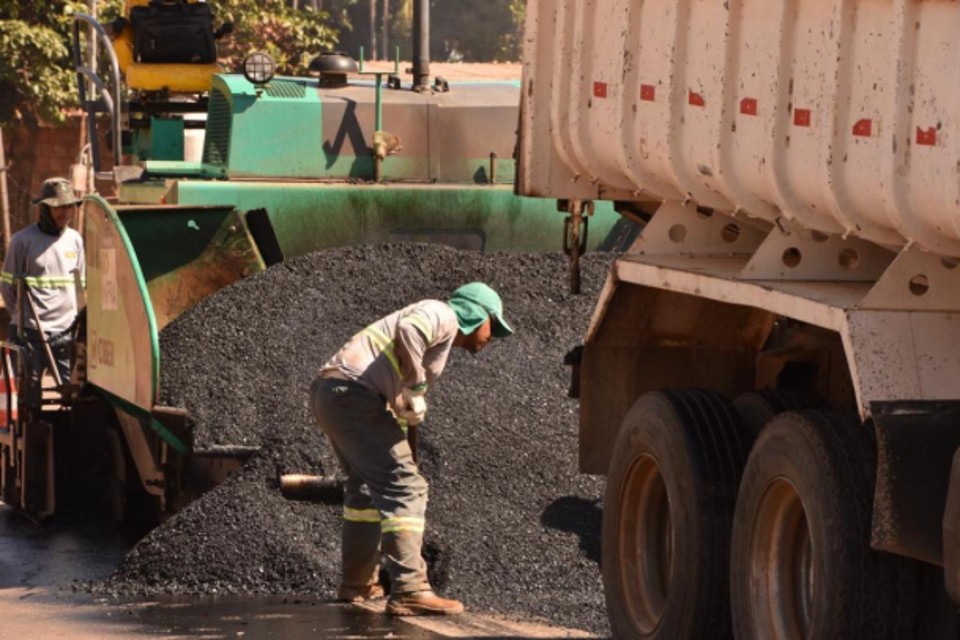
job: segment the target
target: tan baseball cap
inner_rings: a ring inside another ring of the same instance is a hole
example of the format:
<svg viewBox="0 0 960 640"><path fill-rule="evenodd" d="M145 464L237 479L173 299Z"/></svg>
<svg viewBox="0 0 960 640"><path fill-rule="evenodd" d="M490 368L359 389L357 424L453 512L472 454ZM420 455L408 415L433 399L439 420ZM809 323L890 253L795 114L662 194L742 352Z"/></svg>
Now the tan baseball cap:
<svg viewBox="0 0 960 640"><path fill-rule="evenodd" d="M53 178L45 181L42 186L40 196L31 201L34 205L43 204L53 207L57 207L78 204L83 200L77 197L71 183L67 180L63 178Z"/></svg>

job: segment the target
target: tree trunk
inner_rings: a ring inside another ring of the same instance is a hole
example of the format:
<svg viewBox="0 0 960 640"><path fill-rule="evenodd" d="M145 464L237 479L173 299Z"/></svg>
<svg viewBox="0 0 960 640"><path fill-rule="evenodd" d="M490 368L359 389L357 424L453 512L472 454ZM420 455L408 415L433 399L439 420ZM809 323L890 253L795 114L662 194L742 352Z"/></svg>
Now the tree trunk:
<svg viewBox="0 0 960 640"><path fill-rule="evenodd" d="M369 18L370 40L370 53L371 59L377 59L377 54L378 39L377 36L377 0L369 0Z"/></svg>
<svg viewBox="0 0 960 640"><path fill-rule="evenodd" d="M3 130L0 126L0 210L2 210L2 238L4 253L9 245L11 236L11 227L9 203L9 199L7 185L7 172L4 149Z"/></svg>
<svg viewBox="0 0 960 640"><path fill-rule="evenodd" d="M388 60L393 59L389 48L390 14L390 0L383 0L382 27L382 59Z"/></svg>

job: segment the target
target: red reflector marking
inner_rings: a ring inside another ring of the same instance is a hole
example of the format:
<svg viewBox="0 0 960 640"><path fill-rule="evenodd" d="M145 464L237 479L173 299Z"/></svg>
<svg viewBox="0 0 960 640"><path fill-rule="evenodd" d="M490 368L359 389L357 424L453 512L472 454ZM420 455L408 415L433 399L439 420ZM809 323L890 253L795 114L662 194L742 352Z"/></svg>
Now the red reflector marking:
<svg viewBox="0 0 960 640"><path fill-rule="evenodd" d="M703 107L705 105L705 101L702 95L691 90L688 96L688 102L690 105Z"/></svg>
<svg viewBox="0 0 960 640"><path fill-rule="evenodd" d="M794 125L800 127L811 127L812 114L810 109L794 109Z"/></svg>
<svg viewBox="0 0 960 640"><path fill-rule="evenodd" d="M757 100L753 98L742 98L740 105L740 113L745 115L749 115L753 116L757 115Z"/></svg>
<svg viewBox="0 0 960 640"><path fill-rule="evenodd" d="M593 93L595 97L600 98L607 98L607 83L603 82L593 82Z"/></svg>
<svg viewBox="0 0 960 640"><path fill-rule="evenodd" d="M917 126L916 133L916 141L917 145L934 146L936 145L937 137L937 132L936 127L931 127L925 130L924 130Z"/></svg>
<svg viewBox="0 0 960 640"><path fill-rule="evenodd" d="M868 119L862 119L855 123L853 130L853 136L870 137L872 134L872 120Z"/></svg>
<svg viewBox="0 0 960 640"><path fill-rule="evenodd" d="M640 88L640 99L644 101L655 101L655 86L652 85L642 84Z"/></svg>

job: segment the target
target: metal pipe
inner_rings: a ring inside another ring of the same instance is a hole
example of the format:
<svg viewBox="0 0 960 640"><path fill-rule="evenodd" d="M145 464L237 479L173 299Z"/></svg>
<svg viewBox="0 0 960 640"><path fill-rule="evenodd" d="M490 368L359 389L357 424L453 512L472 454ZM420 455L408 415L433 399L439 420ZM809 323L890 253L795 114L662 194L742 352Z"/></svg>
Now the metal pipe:
<svg viewBox="0 0 960 640"><path fill-rule="evenodd" d="M582 250L580 233L583 222L583 203L578 200L571 200L569 206L569 215L565 221L564 238L565 251L570 259L569 267L570 289L571 294L579 294L581 290L581 280L580 259Z"/></svg>
<svg viewBox="0 0 960 640"><path fill-rule="evenodd" d="M382 76L378 72L375 76L376 83L375 98L375 125L374 148L375 175L374 178L376 183L381 183L383 178L383 162L384 158L377 148L377 143L378 135L382 130Z"/></svg>
<svg viewBox="0 0 960 640"><path fill-rule="evenodd" d="M122 164L121 134L122 104L119 64L115 53L104 28L99 24L95 18L87 14L78 13L74 15L73 35L74 33L73 50L74 64L78 79L81 107L86 108L85 103L87 99L84 76L91 77L87 72L93 72L92 77L97 77L95 70L96 62L92 63L93 69L83 69L83 62L79 47L79 36L80 22L84 22L96 32L97 36L108 55L113 94L112 99L109 103L112 107L111 113L114 160L114 166ZM89 141L93 142L97 139L94 118L89 118L88 122L89 136ZM100 171L100 161L98 149L98 145L94 144L92 156L95 171ZM105 87L101 91L104 98L109 98L110 95Z"/></svg>
<svg viewBox="0 0 960 640"><path fill-rule="evenodd" d="M430 33L429 0L414 0L413 15L413 91L429 91L430 59Z"/></svg>
<svg viewBox="0 0 960 640"><path fill-rule="evenodd" d="M325 497L339 497L342 491L342 479L332 477L298 474L285 474L280 476L279 481L281 494L287 498L321 500Z"/></svg>

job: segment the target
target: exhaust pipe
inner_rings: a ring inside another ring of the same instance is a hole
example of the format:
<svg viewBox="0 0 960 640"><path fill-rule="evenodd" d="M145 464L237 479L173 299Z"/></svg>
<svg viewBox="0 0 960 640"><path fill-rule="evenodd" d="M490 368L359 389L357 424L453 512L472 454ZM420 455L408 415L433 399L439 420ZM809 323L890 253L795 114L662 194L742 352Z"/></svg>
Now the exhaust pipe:
<svg viewBox="0 0 960 640"><path fill-rule="evenodd" d="M420 92L429 90L430 38L429 0L414 0L413 13L413 91Z"/></svg>

